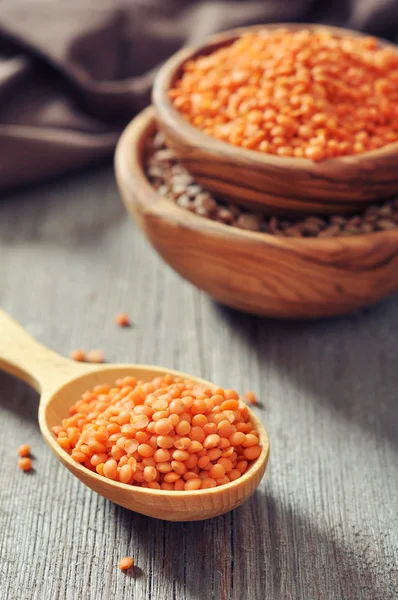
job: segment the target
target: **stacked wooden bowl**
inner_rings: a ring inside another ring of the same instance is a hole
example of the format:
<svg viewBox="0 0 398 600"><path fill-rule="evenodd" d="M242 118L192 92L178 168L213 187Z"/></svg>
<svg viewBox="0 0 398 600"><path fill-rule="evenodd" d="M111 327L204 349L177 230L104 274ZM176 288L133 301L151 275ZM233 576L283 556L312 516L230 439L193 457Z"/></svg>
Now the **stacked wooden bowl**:
<svg viewBox="0 0 398 600"><path fill-rule="evenodd" d="M115 157L116 176L122 197L128 209L161 256L180 274L223 304L255 314L286 318L311 318L341 314L374 303L398 290L398 228L353 236L329 238L286 238L238 229L192 214L158 194L146 177L144 165L145 144L158 126L164 133L168 144L197 181L218 197L273 215L341 215L361 211L371 203L398 194L398 144L394 143L377 150L356 155L330 159L317 163L304 159L279 157L236 147L208 136L189 124L170 103L168 92L187 60L233 42L243 31L236 30L216 37L201 47L183 50L171 58L158 73L153 94L155 109L147 109L130 124L120 138ZM351 31L329 28L335 35L358 35ZM294 28L311 26L288 25Z"/></svg>

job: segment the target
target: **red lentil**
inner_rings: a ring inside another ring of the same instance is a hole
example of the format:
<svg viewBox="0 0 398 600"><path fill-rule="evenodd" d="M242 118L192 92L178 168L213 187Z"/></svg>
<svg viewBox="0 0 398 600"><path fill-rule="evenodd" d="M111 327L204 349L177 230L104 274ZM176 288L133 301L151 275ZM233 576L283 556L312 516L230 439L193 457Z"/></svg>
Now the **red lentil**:
<svg viewBox="0 0 398 600"><path fill-rule="evenodd" d="M104 353L100 350L92 350L88 352L87 357L88 362L93 363L103 363L104 361Z"/></svg>
<svg viewBox="0 0 398 600"><path fill-rule="evenodd" d="M18 462L18 466L21 470L26 471L30 471L32 468L32 461L30 458L26 457L21 457Z"/></svg>
<svg viewBox="0 0 398 600"><path fill-rule="evenodd" d="M71 359L78 362L84 362L86 361L86 357L85 352L81 349L75 349L71 351L70 356Z"/></svg>
<svg viewBox="0 0 398 600"><path fill-rule="evenodd" d="M132 324L131 323L129 316L125 313L117 313L114 318L115 324L116 324L121 327L128 327Z"/></svg>
<svg viewBox="0 0 398 600"><path fill-rule="evenodd" d="M364 36L336 36L323 29L290 31L282 28L271 31L247 32L230 45L218 49L209 55L198 57L185 63L181 77L169 93L174 105L190 123L212 136L235 145L285 157L304 157L317 161L332 157L360 153L384 146L398 140L398 55L393 47L381 45L375 38Z"/></svg>
<svg viewBox="0 0 398 600"><path fill-rule="evenodd" d="M244 395L245 399L251 404L254 405L258 404L258 400L254 392L250 391L246 391Z"/></svg>
<svg viewBox="0 0 398 600"><path fill-rule="evenodd" d="M17 452L19 456L24 458L29 457L31 452L31 448L29 444L23 444L18 448Z"/></svg>
<svg viewBox="0 0 398 600"><path fill-rule="evenodd" d="M131 568L134 564L134 559L131 557L125 557L121 559L118 566L119 566L119 569L123 570L127 570Z"/></svg>
<svg viewBox="0 0 398 600"><path fill-rule="evenodd" d="M172 491L191 491L223 485L240 477L261 453L258 435L250 419L247 406L235 391L218 389L217 393L193 382L166 375L147 383L129 377L116 382L115 386L101 385L85 393L70 409L70 416L62 420L62 425L53 427L53 431L58 443L74 460L102 476L125 484Z"/></svg>

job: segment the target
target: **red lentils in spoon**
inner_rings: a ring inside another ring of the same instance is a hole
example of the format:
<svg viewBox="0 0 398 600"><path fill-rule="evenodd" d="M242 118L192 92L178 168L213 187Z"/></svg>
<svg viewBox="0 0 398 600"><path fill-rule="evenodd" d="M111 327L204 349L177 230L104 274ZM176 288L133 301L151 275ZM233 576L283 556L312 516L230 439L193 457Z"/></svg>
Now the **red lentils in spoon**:
<svg viewBox="0 0 398 600"><path fill-rule="evenodd" d="M58 443L77 462L109 479L146 488L174 491L191 491L224 485L239 478L261 453L258 434L250 418L247 407L234 390L210 389L191 381L166 375L145 383L130 376L117 381L114 386L100 385L85 393L70 409L70 416L62 420L62 425L52 428Z"/></svg>

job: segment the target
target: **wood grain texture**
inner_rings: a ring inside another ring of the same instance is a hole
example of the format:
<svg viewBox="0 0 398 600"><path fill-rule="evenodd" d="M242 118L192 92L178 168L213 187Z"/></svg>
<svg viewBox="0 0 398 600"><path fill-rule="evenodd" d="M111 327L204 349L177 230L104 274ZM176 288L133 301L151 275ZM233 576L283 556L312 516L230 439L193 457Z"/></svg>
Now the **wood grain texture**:
<svg viewBox="0 0 398 600"><path fill-rule="evenodd" d="M256 494L236 511L203 523L164 523L126 511L90 491L58 463L43 441L37 424L38 396L24 384L0 372L0 442L2 461L0 480L0 600L394 600L398 597L398 486L397 475L398 301L394 299L349 317L307 324L265 320L223 309L164 265L125 213L116 189L111 169L64 180L5 198L0 201L0 305L22 323L39 341L65 356L75 347L104 349L108 361L164 364L243 391L253 388L263 403L254 410L269 430L272 449L268 470ZM16 447L24 441L32 444L35 472L28 476L17 469ZM120 557L134 555L138 571L125 577L116 567ZM113 324L113 314L122 310L130 314L134 327L122 330Z"/></svg>
<svg viewBox="0 0 398 600"><path fill-rule="evenodd" d="M398 158L398 142L379 149L358 155L346 156L315 163L307 159L285 158L236 147L206 135L200 130L189 124L173 106L167 93L181 73L182 65L196 56L209 53L220 47L230 44L246 29L238 29L214 36L207 43L200 46L181 50L166 62L157 75L153 91L153 102L156 108L158 122L170 146L187 169L194 175L198 182L208 189L215 195L249 208L273 215L338 214L348 214L359 210L374 200L391 196L398 192L398 178L396 166ZM272 24L248 28L253 30L262 29L271 30L282 26L292 29L319 29L319 25L297 24ZM361 35L350 30L321 26L338 36Z"/></svg>
<svg viewBox="0 0 398 600"><path fill-rule="evenodd" d="M196 521L215 517L234 509L242 504L253 494L265 472L269 453L269 443L268 436L260 420L248 409L253 425L258 432L262 450L260 455L249 467L243 476L227 485L211 489L179 493L139 488L110 480L91 471L73 460L70 455L59 446L52 431L53 427L61 424L63 419L69 415L69 408L88 390L92 390L98 385L106 384L112 387L118 379L131 376L139 380L148 381L166 374L192 380L211 388L212 384L189 374L168 369L142 365L97 365L77 363L62 357L39 344L0 308L0 369L19 377L41 392L38 415L40 429L46 443L64 466L85 485L107 499L134 512L159 519L171 521Z"/></svg>
<svg viewBox="0 0 398 600"><path fill-rule="evenodd" d="M191 213L160 197L146 179L142 166L145 141L155 128L153 110L147 109L129 125L119 142L115 162L118 185L125 204L159 254L181 275L225 305L256 314L287 318L311 318L345 313L372 303L398 290L398 229L359 236L323 239L303 238L282 238L263 233L254 233L220 224Z"/></svg>

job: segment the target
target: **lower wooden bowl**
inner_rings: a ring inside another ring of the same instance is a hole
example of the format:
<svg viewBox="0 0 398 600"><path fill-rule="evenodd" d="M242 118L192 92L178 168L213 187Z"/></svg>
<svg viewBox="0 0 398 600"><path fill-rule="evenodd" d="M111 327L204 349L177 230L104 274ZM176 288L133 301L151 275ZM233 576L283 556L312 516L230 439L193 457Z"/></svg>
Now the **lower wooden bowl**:
<svg viewBox="0 0 398 600"><path fill-rule="evenodd" d="M115 162L116 179L124 203L153 246L168 264L186 279L223 304L241 310L256 314L282 318L313 318L343 314L373 303L398 291L398 229L354 236L323 239L315 238L282 238L263 233L250 232L216 222L186 211L158 194L146 178L143 164L145 144L156 128L154 109L148 108L130 123L120 138L116 151Z"/></svg>

